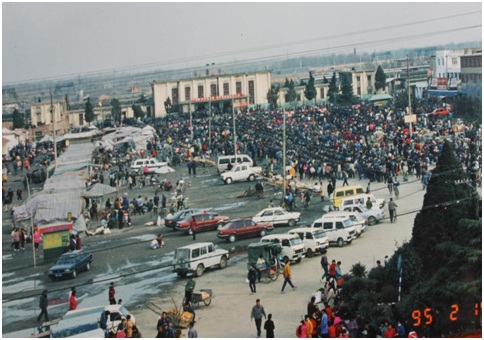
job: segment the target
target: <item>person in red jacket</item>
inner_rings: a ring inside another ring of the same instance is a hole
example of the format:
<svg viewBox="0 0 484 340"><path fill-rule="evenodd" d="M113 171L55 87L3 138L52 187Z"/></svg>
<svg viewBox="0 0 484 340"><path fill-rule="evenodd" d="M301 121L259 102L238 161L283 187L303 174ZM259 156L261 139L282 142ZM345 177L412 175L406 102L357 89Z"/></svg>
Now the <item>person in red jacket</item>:
<svg viewBox="0 0 484 340"><path fill-rule="evenodd" d="M392 324L390 323L389 323L387 328L384 333L384 338L394 338L396 333L396 331Z"/></svg>
<svg viewBox="0 0 484 340"><path fill-rule="evenodd" d="M70 304L69 310L76 310L77 308L77 303L76 292L77 291L73 290L71 296L70 295L69 306Z"/></svg>
<svg viewBox="0 0 484 340"><path fill-rule="evenodd" d="M336 275L336 262L333 258L331 265L329 267L329 273L330 277L333 277L333 279Z"/></svg>

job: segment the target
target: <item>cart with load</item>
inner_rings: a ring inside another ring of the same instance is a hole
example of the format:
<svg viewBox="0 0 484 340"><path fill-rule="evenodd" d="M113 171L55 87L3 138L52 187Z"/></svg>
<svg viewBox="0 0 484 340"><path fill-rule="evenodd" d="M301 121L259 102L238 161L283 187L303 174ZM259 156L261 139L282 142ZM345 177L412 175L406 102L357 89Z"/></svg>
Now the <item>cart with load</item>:
<svg viewBox="0 0 484 340"><path fill-rule="evenodd" d="M200 289L200 291L198 292L192 292L192 296L191 303L193 307L195 309L199 307L202 301L205 306L209 306L211 303L212 299L214 296L212 289Z"/></svg>
<svg viewBox="0 0 484 340"><path fill-rule="evenodd" d="M256 270L260 271L260 278L263 283L268 283L277 280L280 270L280 266L277 257L281 250L281 246L277 243L273 242L266 242L262 243L253 243L249 244L247 248L248 254L248 270L252 265ZM261 255L265 263L262 269L257 268L257 261Z"/></svg>

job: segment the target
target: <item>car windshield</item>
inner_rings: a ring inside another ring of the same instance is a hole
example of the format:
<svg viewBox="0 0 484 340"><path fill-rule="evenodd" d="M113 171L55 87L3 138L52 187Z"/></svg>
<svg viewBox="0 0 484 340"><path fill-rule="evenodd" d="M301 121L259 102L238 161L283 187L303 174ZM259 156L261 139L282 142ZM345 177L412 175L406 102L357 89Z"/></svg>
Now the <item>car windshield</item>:
<svg viewBox="0 0 484 340"><path fill-rule="evenodd" d="M303 243L302 240L298 237L294 238L293 237L290 241L290 242L292 246L299 245Z"/></svg>
<svg viewBox="0 0 484 340"><path fill-rule="evenodd" d="M175 259L180 260L190 259L189 258L189 249L177 249L175 255Z"/></svg>
<svg viewBox="0 0 484 340"><path fill-rule="evenodd" d="M313 233L315 239L319 239L325 237L326 237L326 232L323 230L319 230L314 232Z"/></svg>
<svg viewBox="0 0 484 340"><path fill-rule="evenodd" d="M60 258L59 258L57 262L58 265L67 265L74 264L76 261L76 257L74 256L64 256Z"/></svg>
<svg viewBox="0 0 484 340"><path fill-rule="evenodd" d="M345 228L347 227L351 227L352 225L351 220L349 219L345 220L343 223Z"/></svg>

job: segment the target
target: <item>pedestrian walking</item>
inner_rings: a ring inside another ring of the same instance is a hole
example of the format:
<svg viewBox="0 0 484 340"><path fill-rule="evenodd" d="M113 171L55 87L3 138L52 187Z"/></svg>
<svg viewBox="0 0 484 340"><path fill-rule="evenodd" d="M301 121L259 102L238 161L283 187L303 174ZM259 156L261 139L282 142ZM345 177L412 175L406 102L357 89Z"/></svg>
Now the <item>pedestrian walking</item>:
<svg viewBox="0 0 484 340"><path fill-rule="evenodd" d="M292 288L294 290L298 287L294 286L291 280L291 270L290 261L287 261L284 267L283 274L284 280L281 292L282 294L286 293L284 291L286 284L289 284Z"/></svg>
<svg viewBox="0 0 484 340"><path fill-rule="evenodd" d="M20 238L20 234L18 229L16 227L12 232L12 238L14 249L14 251L19 251Z"/></svg>
<svg viewBox="0 0 484 340"><path fill-rule="evenodd" d="M250 266L250 268L248 272L248 276L247 277L249 282L249 286L251 290L251 293L256 293L256 287L257 273L253 266Z"/></svg>
<svg viewBox="0 0 484 340"><path fill-rule="evenodd" d="M34 247L36 251L38 250L41 240L41 235L37 227L34 230L33 239L34 243Z"/></svg>
<svg viewBox="0 0 484 340"><path fill-rule="evenodd" d="M40 321L43 315L45 317L45 321L49 321L47 308L48 304L48 295L47 297L48 290L44 290L41 295L39 301L39 308L41 309L41 313L39 315L37 319L37 322L41 322Z"/></svg>
<svg viewBox="0 0 484 340"><path fill-rule="evenodd" d="M26 232L24 228L21 228L19 234L20 248L21 250L25 250L25 246L26 240L27 237Z"/></svg>
<svg viewBox="0 0 484 340"><path fill-rule="evenodd" d="M345 185L348 186L349 186L348 181L348 175L346 171L344 171L342 172L343 178L343 186L342 184L343 188Z"/></svg>
<svg viewBox="0 0 484 340"><path fill-rule="evenodd" d="M268 314L267 319L264 324L264 328L266 331L266 338L275 338L274 333L275 326L273 321L272 318L272 314Z"/></svg>
<svg viewBox="0 0 484 340"><path fill-rule="evenodd" d="M108 296L110 304L111 305L112 305L116 304L115 291L114 287L114 283L112 282L111 281L108 292Z"/></svg>
<svg viewBox="0 0 484 340"><path fill-rule="evenodd" d="M76 290L72 290L71 293L69 300L69 310L75 310L77 309L77 305Z"/></svg>
<svg viewBox="0 0 484 340"><path fill-rule="evenodd" d="M17 200L22 200L22 189L20 188L18 188L16 192L17 194Z"/></svg>
<svg viewBox="0 0 484 340"><path fill-rule="evenodd" d="M257 332L257 338L260 338L261 334L262 317L267 318L266 315L264 308L260 303L260 299L256 299L256 304L253 306L250 317L251 321L254 319L255 321Z"/></svg>
<svg viewBox="0 0 484 340"><path fill-rule="evenodd" d="M396 209L397 205L396 204L393 200L393 198L390 198L390 200L388 204L388 209L389 211L391 224L392 222L393 224L396 218Z"/></svg>
<svg viewBox="0 0 484 340"><path fill-rule="evenodd" d="M327 249L323 249L320 263L321 263L321 266L324 272L323 276L321 278L321 282L327 277L329 276L329 264L326 253L327 253Z"/></svg>
<svg viewBox="0 0 484 340"><path fill-rule="evenodd" d="M196 239L197 223L195 217L196 216L192 216L192 217L190 221L190 229L194 240Z"/></svg>

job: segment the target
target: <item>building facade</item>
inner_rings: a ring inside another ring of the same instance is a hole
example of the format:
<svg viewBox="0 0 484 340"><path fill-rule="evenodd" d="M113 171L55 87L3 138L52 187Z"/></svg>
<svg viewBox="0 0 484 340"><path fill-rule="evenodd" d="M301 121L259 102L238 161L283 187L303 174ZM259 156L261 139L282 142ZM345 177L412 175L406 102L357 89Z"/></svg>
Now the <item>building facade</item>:
<svg viewBox="0 0 484 340"><path fill-rule="evenodd" d="M232 108L232 103L236 107L253 107L267 104L267 93L271 86L271 75L270 71L249 73L225 75L226 74L212 75L209 74L205 76L175 81L153 82L152 87L154 106L154 117L160 117L165 116L172 108L177 107L177 111L186 113L198 110L207 110L211 107L218 111L226 111ZM170 105L166 107L165 103L169 97Z"/></svg>
<svg viewBox="0 0 484 340"><path fill-rule="evenodd" d="M46 135L52 135L54 132L54 127L56 135L62 135L68 132L69 127L67 109L67 103L64 101L56 101L52 102L43 102L32 104L30 108L31 115L30 116L31 125L33 126L32 131L35 139L39 139Z"/></svg>

